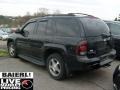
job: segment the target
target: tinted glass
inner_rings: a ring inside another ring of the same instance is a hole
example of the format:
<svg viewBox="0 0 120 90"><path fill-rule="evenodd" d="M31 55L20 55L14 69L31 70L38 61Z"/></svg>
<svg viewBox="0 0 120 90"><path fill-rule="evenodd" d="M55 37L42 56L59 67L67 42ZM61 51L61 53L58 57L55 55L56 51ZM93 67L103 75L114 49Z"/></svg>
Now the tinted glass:
<svg viewBox="0 0 120 90"><path fill-rule="evenodd" d="M47 21L40 21L38 24L37 34L45 34L47 23Z"/></svg>
<svg viewBox="0 0 120 90"><path fill-rule="evenodd" d="M108 24L105 24L102 20L95 18L80 18L81 22L82 21L84 28L86 36L98 36L104 33L104 34L108 34L107 35L111 33L109 33L109 29L107 25Z"/></svg>
<svg viewBox="0 0 120 90"><path fill-rule="evenodd" d="M35 26L36 23L34 22L32 22L28 24L24 27L23 31L26 33L28 33L28 35L32 35L34 30Z"/></svg>
<svg viewBox="0 0 120 90"><path fill-rule="evenodd" d="M120 25L118 24L109 24L110 29L112 34L119 35L120 35Z"/></svg>
<svg viewBox="0 0 120 90"><path fill-rule="evenodd" d="M61 36L70 37L76 36L75 37L80 35L80 34L79 26L76 20L71 18L59 18L54 20L56 21L57 35Z"/></svg>
<svg viewBox="0 0 120 90"><path fill-rule="evenodd" d="M49 35L54 35L55 33L55 23L53 19L49 19L48 22L47 27L47 31L45 32Z"/></svg>

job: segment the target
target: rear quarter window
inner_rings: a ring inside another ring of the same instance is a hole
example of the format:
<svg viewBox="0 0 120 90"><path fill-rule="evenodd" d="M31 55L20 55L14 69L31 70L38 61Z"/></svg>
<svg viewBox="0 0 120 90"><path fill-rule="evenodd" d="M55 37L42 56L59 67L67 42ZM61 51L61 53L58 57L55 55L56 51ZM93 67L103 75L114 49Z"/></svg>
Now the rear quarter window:
<svg viewBox="0 0 120 90"><path fill-rule="evenodd" d="M76 19L72 18L57 18L55 19L57 34L58 36L69 37L76 37L80 36L80 32L79 25Z"/></svg>

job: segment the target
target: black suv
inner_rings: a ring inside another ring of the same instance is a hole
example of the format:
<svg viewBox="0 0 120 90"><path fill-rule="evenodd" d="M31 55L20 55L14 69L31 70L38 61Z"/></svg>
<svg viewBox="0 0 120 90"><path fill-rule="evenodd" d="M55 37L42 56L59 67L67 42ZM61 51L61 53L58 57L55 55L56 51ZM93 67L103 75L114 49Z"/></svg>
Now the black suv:
<svg viewBox="0 0 120 90"><path fill-rule="evenodd" d="M44 17L37 18L29 20L20 30L13 34L9 36L7 43L10 56L14 57L18 56L24 59L34 63L40 65L46 66L50 75L55 79L57 80L64 79L71 71L82 70L97 69L101 67L108 66L113 60L114 55L115 57L115 51L112 47L112 41L110 35L108 26L100 19L96 17L90 15L84 14L74 14L70 13L72 14L60 15L52 15Z"/></svg>
<svg viewBox="0 0 120 90"><path fill-rule="evenodd" d="M117 57L120 58L120 22L118 21L105 21L109 27L111 32L112 37L114 42L114 49L115 47Z"/></svg>

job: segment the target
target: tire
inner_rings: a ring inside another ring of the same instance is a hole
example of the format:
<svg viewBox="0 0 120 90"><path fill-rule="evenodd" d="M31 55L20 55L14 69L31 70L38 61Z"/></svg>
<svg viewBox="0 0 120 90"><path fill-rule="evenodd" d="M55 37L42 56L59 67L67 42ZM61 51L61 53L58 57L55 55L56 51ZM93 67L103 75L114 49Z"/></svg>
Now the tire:
<svg viewBox="0 0 120 90"><path fill-rule="evenodd" d="M120 60L120 52L119 54L117 50L116 52L116 59Z"/></svg>
<svg viewBox="0 0 120 90"><path fill-rule="evenodd" d="M119 70L119 65L118 65L115 70L113 76L113 84L114 90L120 90L120 86L119 85L120 81L119 76L120 71Z"/></svg>
<svg viewBox="0 0 120 90"><path fill-rule="evenodd" d="M113 84L113 90L119 90L116 85L117 84Z"/></svg>
<svg viewBox="0 0 120 90"><path fill-rule="evenodd" d="M55 53L56 54L51 54L47 59L47 69L51 77L56 80L62 80L66 78L66 73L65 64L63 59L59 54Z"/></svg>
<svg viewBox="0 0 120 90"><path fill-rule="evenodd" d="M16 56L17 58L17 54L15 46L13 42L10 42L8 45L8 52L10 56L15 58Z"/></svg>

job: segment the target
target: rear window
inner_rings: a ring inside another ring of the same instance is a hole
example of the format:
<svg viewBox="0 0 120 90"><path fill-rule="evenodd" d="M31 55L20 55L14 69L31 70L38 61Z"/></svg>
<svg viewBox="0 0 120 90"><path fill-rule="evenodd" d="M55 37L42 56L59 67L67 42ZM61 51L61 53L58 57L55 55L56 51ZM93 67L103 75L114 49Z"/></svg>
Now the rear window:
<svg viewBox="0 0 120 90"><path fill-rule="evenodd" d="M99 36L104 33L105 34L109 35L110 33L109 34L109 29L107 25L108 24L105 24L102 20L95 18L80 18L80 19L83 24L86 36Z"/></svg>

